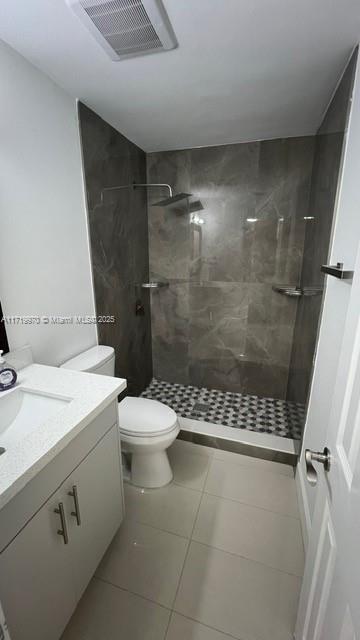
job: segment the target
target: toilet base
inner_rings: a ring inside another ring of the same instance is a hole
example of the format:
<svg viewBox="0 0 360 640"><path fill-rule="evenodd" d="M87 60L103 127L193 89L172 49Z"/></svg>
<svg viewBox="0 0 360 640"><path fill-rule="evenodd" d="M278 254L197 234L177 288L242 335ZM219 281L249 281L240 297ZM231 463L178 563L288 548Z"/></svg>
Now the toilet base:
<svg viewBox="0 0 360 640"><path fill-rule="evenodd" d="M132 453L131 460L131 468L130 481L133 485L145 488L160 488L170 483L173 478L173 474L170 465L167 453L166 451L156 451L154 452L147 452L146 454L138 453Z"/></svg>
<svg viewBox="0 0 360 640"><path fill-rule="evenodd" d="M173 475L166 450L174 441L178 435L180 430L178 422L176 422L173 428L167 433L154 436L135 436L126 434L120 430L120 434L122 451L126 458L128 468L130 472L128 481L132 484L139 487L155 489L169 484L173 480Z"/></svg>

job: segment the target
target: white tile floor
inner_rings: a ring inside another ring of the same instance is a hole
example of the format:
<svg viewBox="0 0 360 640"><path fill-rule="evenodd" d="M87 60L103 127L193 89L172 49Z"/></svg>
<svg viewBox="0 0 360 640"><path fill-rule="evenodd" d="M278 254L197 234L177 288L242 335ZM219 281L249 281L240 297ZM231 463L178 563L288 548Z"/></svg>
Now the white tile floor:
<svg viewBox="0 0 360 640"><path fill-rule="evenodd" d="M63 640L191 640L292 640L304 558L294 478L290 467L176 440L169 453L174 473L174 483L162 489L145 491L125 484L126 516L124 524L107 552L63 636Z"/></svg>

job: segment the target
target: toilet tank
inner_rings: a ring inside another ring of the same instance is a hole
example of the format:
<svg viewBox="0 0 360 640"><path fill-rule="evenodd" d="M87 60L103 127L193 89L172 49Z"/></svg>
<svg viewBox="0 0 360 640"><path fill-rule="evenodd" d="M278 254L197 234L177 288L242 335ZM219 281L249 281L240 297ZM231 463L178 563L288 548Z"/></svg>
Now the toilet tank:
<svg viewBox="0 0 360 640"><path fill-rule="evenodd" d="M97 345L83 352L62 364L59 368L63 368L99 374L103 375L114 376L115 372L115 356L114 349L111 347L103 345Z"/></svg>

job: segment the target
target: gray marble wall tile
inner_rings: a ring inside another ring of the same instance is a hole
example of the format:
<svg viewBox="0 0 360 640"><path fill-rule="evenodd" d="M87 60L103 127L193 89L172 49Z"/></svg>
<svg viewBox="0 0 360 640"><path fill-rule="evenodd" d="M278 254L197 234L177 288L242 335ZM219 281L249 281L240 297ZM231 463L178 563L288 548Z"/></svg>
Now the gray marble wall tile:
<svg viewBox="0 0 360 640"><path fill-rule="evenodd" d="M249 323L252 324L268 326L278 326L280 329L283 325L293 327L295 322L297 309L297 302L296 298L291 298L280 295L273 291L272 287L266 283L251 284L251 298L249 308Z"/></svg>
<svg viewBox="0 0 360 640"><path fill-rule="evenodd" d="M248 324L244 354L246 361L263 363L276 366L281 365L288 367L291 353L293 333L293 327L284 325L280 326L272 325L265 326Z"/></svg>
<svg viewBox="0 0 360 640"><path fill-rule="evenodd" d="M309 211L308 215L314 218L307 221L304 245L304 254L301 277L301 287L324 287L324 276L320 270L321 264L326 263L328 254L343 146L355 71L357 52L355 52L332 99L316 137L313 173L312 174ZM311 378L322 300L322 295L314 298L301 298L298 305L289 373L287 395L288 399L306 403Z"/></svg>
<svg viewBox="0 0 360 640"><path fill-rule="evenodd" d="M200 386L234 392L277 398L284 398L286 393L287 380L288 376L288 368L255 362L244 362L237 359L231 354L219 358L197 359L189 361L189 372L191 383L196 386Z"/></svg>
<svg viewBox="0 0 360 640"><path fill-rule="evenodd" d="M221 357L224 351L234 352L239 358L241 353L245 351L246 337L249 303L249 289L246 284L230 283L218 283L213 287L190 285L189 307L190 311L189 320L189 353L191 358Z"/></svg>
<svg viewBox="0 0 360 640"><path fill-rule="evenodd" d="M88 210L96 305L98 315L115 315L116 324L102 324L98 326L99 342L114 347L116 355L116 375L127 378L129 394L136 395L144 389L152 378L151 330L150 300L148 291L139 289L138 284L149 279L147 202L145 189L127 189L105 193L102 201L101 192L105 187L146 182L146 154L84 105L79 103L79 114ZM135 304L140 296L144 307L144 316L135 316Z"/></svg>
<svg viewBox="0 0 360 640"><path fill-rule="evenodd" d="M178 314L172 311L180 305L169 295L162 297L162 309L152 299L153 347L154 374L160 378L224 388L285 397L292 336L296 314L296 301L285 299L272 291L272 283L299 285L305 230L304 216L307 212L314 139L308 137L147 154L148 179L152 182L169 182L176 190L194 194L187 205L176 210L151 205L159 199L159 193L149 192L149 240L151 277L169 280L176 297L176 283L189 284L187 305L182 301L188 331L183 333L182 348L166 326L163 319L172 326ZM203 226L191 222L191 202L200 200L203 208L198 214L204 221ZM176 377L177 360L180 379ZM264 391L266 378L269 387Z"/></svg>
<svg viewBox="0 0 360 640"><path fill-rule="evenodd" d="M190 240L189 215L184 215L181 210L171 209L164 207L153 207L152 204L169 195L165 188L149 188L148 195L149 214L148 218L149 230L149 245L151 242L151 250L149 256L151 278L180 279L189 280L189 248ZM147 154L147 177L149 183L169 183L176 192L182 191L188 193L190 189L190 179L191 163L188 151L165 152L160 156L152 154Z"/></svg>
<svg viewBox="0 0 360 640"><path fill-rule="evenodd" d="M158 207L151 207L149 210L149 223L151 230L150 274L152 279L162 279L171 280L180 278L185 280L189 280L190 270L189 258L190 228L188 222L188 216L176 213L176 211ZM157 261L154 256L158 256Z"/></svg>

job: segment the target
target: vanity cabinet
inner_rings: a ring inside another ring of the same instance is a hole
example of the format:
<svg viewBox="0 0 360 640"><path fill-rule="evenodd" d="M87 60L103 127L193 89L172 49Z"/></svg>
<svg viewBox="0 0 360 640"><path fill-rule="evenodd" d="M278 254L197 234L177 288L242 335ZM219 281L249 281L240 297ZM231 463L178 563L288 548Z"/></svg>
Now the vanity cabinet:
<svg viewBox="0 0 360 640"><path fill-rule="evenodd" d="M1 555L0 560L1 599L12 640L59 639L63 629L63 621L69 619L74 608L74 595L71 588L73 571L70 558L70 545L65 545L57 533L58 517L54 512L62 498L62 493L58 492L46 503Z"/></svg>
<svg viewBox="0 0 360 640"><path fill-rule="evenodd" d="M8 624L12 640L59 640L62 633L101 558L121 523L123 516L123 497L118 428L116 423L100 440L3 551L0 555L0 597Z"/></svg>
<svg viewBox="0 0 360 640"><path fill-rule="evenodd" d="M118 445L118 428L114 427L63 484L63 499L67 518L69 542L68 546L71 550L73 565L75 569L74 582L78 601L96 569L106 549L120 525L122 518L122 489L120 485L120 461Z"/></svg>

